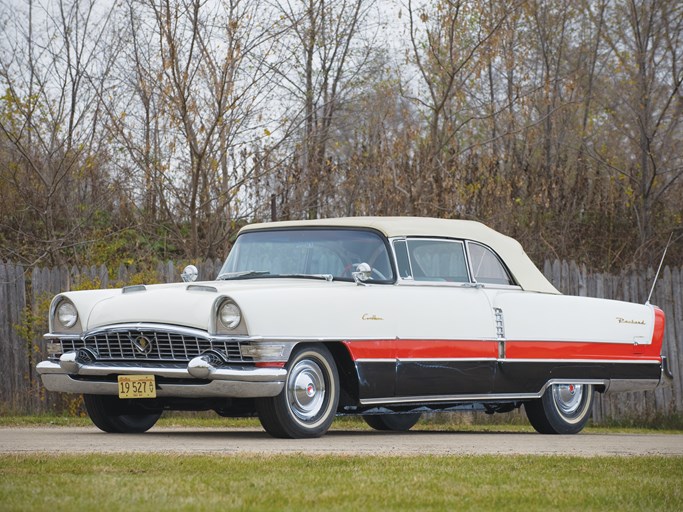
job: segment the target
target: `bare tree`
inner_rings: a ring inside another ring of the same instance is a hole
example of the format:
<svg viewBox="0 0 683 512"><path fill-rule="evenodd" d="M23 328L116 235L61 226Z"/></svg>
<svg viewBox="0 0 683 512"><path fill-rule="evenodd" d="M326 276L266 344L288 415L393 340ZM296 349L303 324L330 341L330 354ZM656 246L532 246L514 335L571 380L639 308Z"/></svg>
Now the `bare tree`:
<svg viewBox="0 0 683 512"><path fill-rule="evenodd" d="M230 220L240 215L240 205L234 200L254 168L248 165L249 154L235 148L251 144L249 133L263 98L259 93L270 85L264 71L263 51L256 52L270 37L259 24L260 2L236 0L208 3L199 0L155 1L127 0L126 30L132 41L121 64L123 79L120 86L125 95L114 99L109 106L112 132L126 152L128 159L122 159L122 169L130 161L134 162L133 173L142 177L138 185L144 196L145 218L152 221L163 220L176 243L184 247L189 257L222 255L228 235L235 229Z"/></svg>
<svg viewBox="0 0 683 512"><path fill-rule="evenodd" d="M115 51L108 36L111 10L95 9L95 1L65 0L43 4L29 0L24 9L2 3L2 11L6 17L5 38L0 59L0 79L4 92L1 105L0 126L6 145L8 162L1 166L2 180L15 202L5 202L7 210L2 217L2 230L10 236L17 253L1 255L5 257L24 257L29 254L38 260L46 257L57 263L63 262L63 250L74 247L84 235L82 228L90 222L95 212L107 210L101 199L106 196L107 173L105 164L106 142L101 123L101 100L111 68L111 56Z"/></svg>
<svg viewBox="0 0 683 512"><path fill-rule="evenodd" d="M290 118L297 128L296 137L299 148L295 149L291 172L297 177L289 182L299 183L297 187L287 187L287 178L279 179L290 204L286 209L303 210L308 218L315 218L324 213L323 200L333 198L335 185L334 166L330 160L330 146L339 112L348 108L361 91L375 51L364 38L369 13L375 0L342 0L334 2L327 0L284 0L275 3L287 30L279 43L285 64L276 70L284 90L283 103L289 106Z"/></svg>
<svg viewBox="0 0 683 512"><path fill-rule="evenodd" d="M587 1L527 0L118 0L106 8L90 0L0 2L0 179L0 257L30 263L47 257L57 263L97 259L117 251L129 258L222 256L240 222L270 218L312 218L346 214L407 214L477 218L519 238L536 258L564 255L606 270L648 260L649 250L681 223L680 205L683 201L682 100L683 5L677 0Z"/></svg>
<svg viewBox="0 0 683 512"><path fill-rule="evenodd" d="M417 188L417 196L430 198L422 209L415 212L452 216L455 212L446 197L447 192L453 192L458 176L454 174L462 130L474 121L489 118L497 111L489 106L489 113L475 97L480 91L473 91L472 83L487 67L487 55L502 32L505 21L518 6L513 2L506 2L495 9L490 9L486 2L466 2L458 0L441 0L432 5L413 6L413 0L408 1L409 29L413 61L419 72L426 95L409 95L426 111L428 128L424 150L423 169L409 186ZM490 101L490 105L495 104L495 98Z"/></svg>
<svg viewBox="0 0 683 512"><path fill-rule="evenodd" d="M683 136L683 103L681 94L683 81L681 58L683 51L683 5L676 1L630 1L612 6L607 13L609 23L604 26L604 44L608 53L603 93L598 96L602 112L610 117L610 125L607 131L616 145L598 145L605 137L598 137L589 147L593 155L609 172L614 173L624 185L627 200L634 208L641 244L648 244L655 232L654 216L667 195L683 176L683 153L678 142ZM593 14L594 21L599 24L602 20Z"/></svg>

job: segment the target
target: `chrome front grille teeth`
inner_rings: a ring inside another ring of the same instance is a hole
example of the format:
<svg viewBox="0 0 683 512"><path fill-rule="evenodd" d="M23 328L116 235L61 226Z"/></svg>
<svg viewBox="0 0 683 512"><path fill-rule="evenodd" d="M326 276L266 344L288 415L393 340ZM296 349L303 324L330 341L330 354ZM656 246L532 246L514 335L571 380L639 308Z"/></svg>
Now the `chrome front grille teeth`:
<svg viewBox="0 0 683 512"><path fill-rule="evenodd" d="M252 358L241 356L240 341L230 340L215 340L187 334L167 331L139 330L124 331L112 330L99 332L87 336L83 339L61 339L63 353L72 352L78 353L78 359L84 362L105 361L153 361L188 362L195 357L209 355L215 364L252 362Z"/></svg>

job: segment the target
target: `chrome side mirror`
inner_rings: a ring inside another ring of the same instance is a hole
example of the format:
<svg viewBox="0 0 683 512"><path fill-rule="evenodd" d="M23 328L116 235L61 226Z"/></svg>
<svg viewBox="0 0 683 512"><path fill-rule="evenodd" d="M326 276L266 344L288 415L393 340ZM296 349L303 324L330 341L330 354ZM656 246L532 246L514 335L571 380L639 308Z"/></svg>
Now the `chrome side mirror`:
<svg viewBox="0 0 683 512"><path fill-rule="evenodd" d="M181 275L182 280L185 282L193 282L197 280L198 274L198 270L196 266L192 265L187 265L184 269Z"/></svg>
<svg viewBox="0 0 683 512"><path fill-rule="evenodd" d="M356 271L351 274L356 284L361 285L365 285L365 281L371 278L372 268L368 263L362 262L356 266Z"/></svg>

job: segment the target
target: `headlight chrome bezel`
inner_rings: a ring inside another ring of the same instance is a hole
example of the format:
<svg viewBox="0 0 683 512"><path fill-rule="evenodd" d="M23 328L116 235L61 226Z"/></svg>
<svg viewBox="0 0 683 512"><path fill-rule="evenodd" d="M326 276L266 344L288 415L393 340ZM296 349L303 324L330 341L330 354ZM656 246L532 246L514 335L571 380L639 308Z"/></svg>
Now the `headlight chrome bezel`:
<svg viewBox="0 0 683 512"><path fill-rule="evenodd" d="M222 296L214 302L213 313L209 328L210 333L217 335L235 335L239 336L248 335L248 331L245 319L244 313L235 300L227 296ZM233 320L229 320L231 315L227 314L225 319L223 317L224 308L232 309L232 316ZM234 318L239 316L239 321Z"/></svg>
<svg viewBox="0 0 683 512"><path fill-rule="evenodd" d="M49 328L51 333L56 333L71 334L82 332L79 310L70 299L66 297L58 295L53 301L50 308L49 323ZM62 315L64 310L63 308L71 308L73 316L73 321L65 321Z"/></svg>
<svg viewBox="0 0 683 512"><path fill-rule="evenodd" d="M242 321L242 314L238 305L233 300L224 300L218 308L218 320L223 327L229 331L233 331L238 328Z"/></svg>

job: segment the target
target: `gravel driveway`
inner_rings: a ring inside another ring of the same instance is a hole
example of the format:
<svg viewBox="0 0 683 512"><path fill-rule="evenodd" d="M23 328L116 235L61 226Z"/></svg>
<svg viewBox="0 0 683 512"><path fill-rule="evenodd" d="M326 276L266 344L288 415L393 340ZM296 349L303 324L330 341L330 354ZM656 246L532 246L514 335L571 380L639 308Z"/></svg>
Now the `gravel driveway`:
<svg viewBox="0 0 683 512"><path fill-rule="evenodd" d="M547 436L531 433L424 432L391 433L368 431L331 431L321 439L285 440L272 438L260 429L229 429L156 427L144 434L106 434L94 428L41 427L37 428L0 428L0 453L114 453L121 452L235 454L287 454L296 453L319 454L386 455L447 455L513 454L590 456L631 455L658 455L683 456L683 435L653 434L582 434L571 436Z"/></svg>

